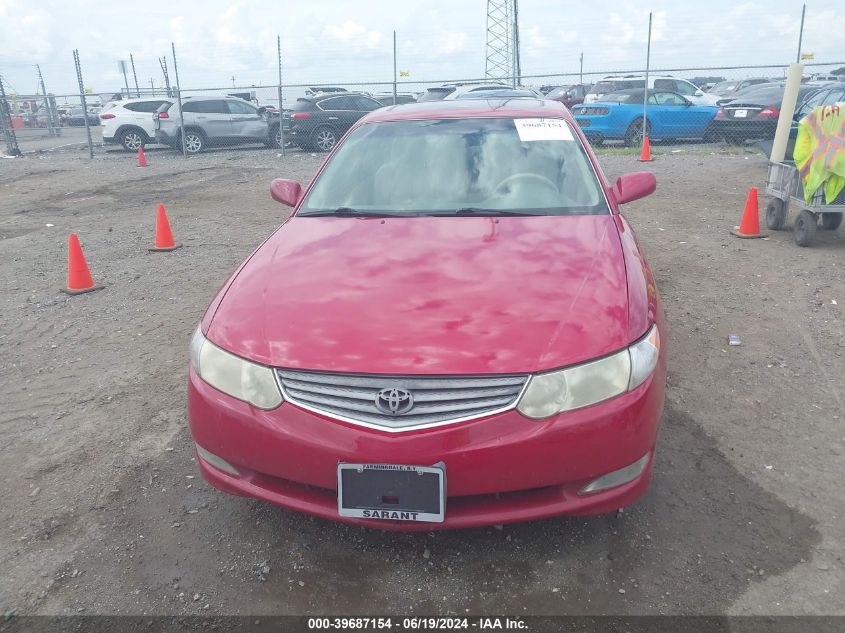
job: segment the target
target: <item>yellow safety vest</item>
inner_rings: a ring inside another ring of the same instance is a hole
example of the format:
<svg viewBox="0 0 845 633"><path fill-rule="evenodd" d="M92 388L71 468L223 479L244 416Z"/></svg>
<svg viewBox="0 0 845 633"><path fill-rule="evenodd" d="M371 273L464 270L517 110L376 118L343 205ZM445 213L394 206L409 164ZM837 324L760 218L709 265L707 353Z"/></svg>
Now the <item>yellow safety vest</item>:
<svg viewBox="0 0 845 633"><path fill-rule="evenodd" d="M832 203L845 186L845 107L838 104L818 107L800 121L793 156L803 184L805 202L810 203L817 190L823 185L826 204Z"/></svg>

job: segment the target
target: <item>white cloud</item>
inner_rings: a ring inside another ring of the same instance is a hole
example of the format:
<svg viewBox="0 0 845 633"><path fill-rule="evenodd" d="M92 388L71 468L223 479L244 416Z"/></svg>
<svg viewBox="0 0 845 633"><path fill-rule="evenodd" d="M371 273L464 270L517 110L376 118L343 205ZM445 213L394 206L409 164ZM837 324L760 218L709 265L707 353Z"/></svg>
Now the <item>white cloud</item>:
<svg viewBox="0 0 845 633"><path fill-rule="evenodd" d="M133 52L140 83L162 82L157 58L167 55L173 81L170 43L175 41L183 86L227 86L232 75L245 84L274 83L276 76L276 34L282 35L285 80L298 83L392 80L392 30L398 31L398 64L417 80L484 76L486 42L484 0L469 2L371 0L365 5L339 0L299 3L259 0L182 0L177 3L106 3L101 0L0 0L0 71L14 88L32 90L35 85L34 63L41 63L49 90L72 92L76 86L71 50L79 48L86 82L99 92L117 88L124 83L115 63ZM712 0L700 4L669 0L603 0L584 10L583 0L533 0L520 4L523 73L529 74L577 72L579 52L583 51L586 71L636 70L644 65L648 12L654 9L652 67L711 66L791 62L795 56L801 4L791 0ZM842 40L835 26L845 23L845 9L831 3L824 8L808 8L803 50L815 52L817 61L843 62Z"/></svg>
<svg viewBox="0 0 845 633"><path fill-rule="evenodd" d="M348 20L339 25L330 24L326 26L323 32L324 36L347 44L358 50L365 48L373 49L380 46L382 39L382 35L379 31L369 30L361 24L352 20Z"/></svg>

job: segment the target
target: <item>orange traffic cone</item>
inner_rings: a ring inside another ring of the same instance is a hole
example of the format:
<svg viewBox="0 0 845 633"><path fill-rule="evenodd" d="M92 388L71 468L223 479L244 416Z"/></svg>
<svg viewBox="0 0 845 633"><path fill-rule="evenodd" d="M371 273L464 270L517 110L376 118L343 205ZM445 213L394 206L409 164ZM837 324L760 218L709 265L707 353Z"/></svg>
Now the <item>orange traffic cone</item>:
<svg viewBox="0 0 845 633"><path fill-rule="evenodd" d="M734 228L731 232L734 235L741 238L760 238L766 235L760 232L759 220L758 197L758 192L756 187L751 187L747 199L740 226Z"/></svg>
<svg viewBox="0 0 845 633"><path fill-rule="evenodd" d="M144 151L143 146L139 146L137 158L137 167L147 167L147 163Z"/></svg>
<svg viewBox="0 0 845 633"><path fill-rule="evenodd" d="M654 160L651 155L649 138L648 135L644 136L641 153L639 161L644 162L652 161Z"/></svg>
<svg viewBox="0 0 845 633"><path fill-rule="evenodd" d="M76 234L71 232L68 239L67 288L62 290L68 294L73 295L85 293L103 288L103 286L95 285L84 256L80 243Z"/></svg>
<svg viewBox="0 0 845 633"><path fill-rule="evenodd" d="M158 204L157 208L155 246L148 251L157 252L171 251L181 247L181 244L176 244L172 233L166 213L165 208L163 204Z"/></svg>

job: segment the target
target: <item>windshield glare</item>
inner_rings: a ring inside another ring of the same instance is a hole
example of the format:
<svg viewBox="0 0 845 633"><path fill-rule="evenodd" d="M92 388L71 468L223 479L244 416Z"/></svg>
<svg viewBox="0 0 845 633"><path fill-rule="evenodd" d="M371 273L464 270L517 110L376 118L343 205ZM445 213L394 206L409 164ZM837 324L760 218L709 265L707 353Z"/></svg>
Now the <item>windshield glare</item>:
<svg viewBox="0 0 845 633"><path fill-rule="evenodd" d="M547 118L549 128L541 119L473 118L369 123L355 129L327 164L301 207L299 215L331 211L343 207L364 212L380 211L413 215L453 213L460 209L511 211L540 215L607 214L609 210L595 172L580 141L566 121Z"/></svg>

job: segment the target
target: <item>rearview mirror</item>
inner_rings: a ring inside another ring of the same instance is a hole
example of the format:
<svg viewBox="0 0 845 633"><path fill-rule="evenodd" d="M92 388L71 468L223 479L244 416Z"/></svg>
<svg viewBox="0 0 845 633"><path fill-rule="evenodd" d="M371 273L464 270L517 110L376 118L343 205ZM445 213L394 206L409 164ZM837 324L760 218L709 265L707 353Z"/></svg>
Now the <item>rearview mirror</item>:
<svg viewBox="0 0 845 633"><path fill-rule="evenodd" d="M300 184L294 180L284 179L275 179L271 182L270 189L271 197L278 202L291 207L295 207L302 195L302 188Z"/></svg>
<svg viewBox="0 0 845 633"><path fill-rule="evenodd" d="M623 175L617 179L616 183L613 189L614 195L618 204L622 204L636 200L647 196L654 192L656 188L656 180L654 174L647 172L632 172Z"/></svg>

